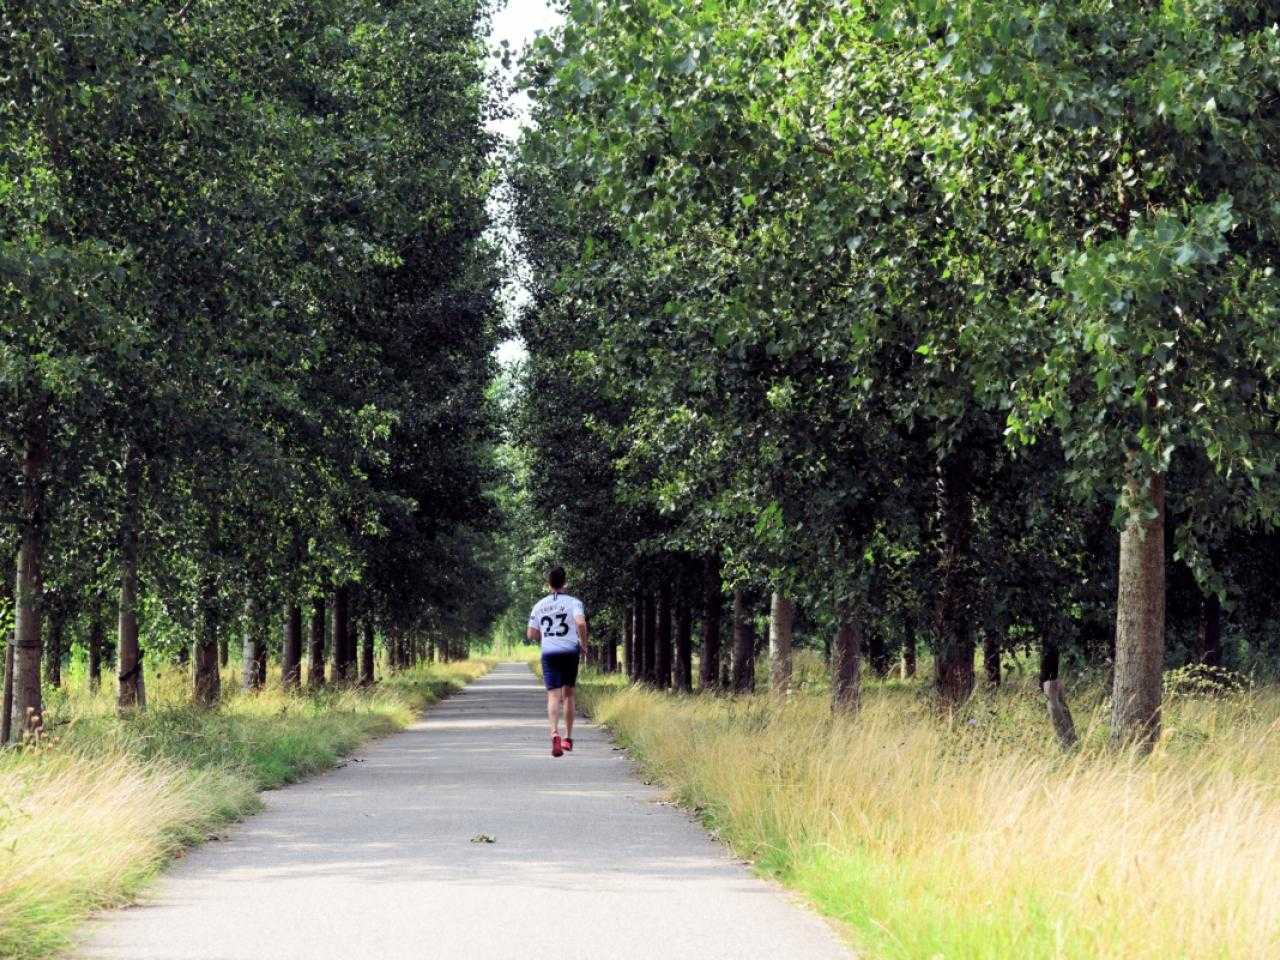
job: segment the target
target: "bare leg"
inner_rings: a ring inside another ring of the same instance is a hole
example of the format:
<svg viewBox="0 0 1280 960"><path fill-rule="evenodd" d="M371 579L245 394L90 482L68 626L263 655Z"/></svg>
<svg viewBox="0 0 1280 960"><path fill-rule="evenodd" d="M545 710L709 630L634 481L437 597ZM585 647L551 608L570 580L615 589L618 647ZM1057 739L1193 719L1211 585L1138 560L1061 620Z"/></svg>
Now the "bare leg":
<svg viewBox="0 0 1280 960"><path fill-rule="evenodd" d="M572 739L576 701L575 696L575 688L571 687L564 687L564 707L566 731L566 737Z"/></svg>
<svg viewBox="0 0 1280 960"><path fill-rule="evenodd" d="M547 692L547 712L552 735L554 736L559 734L559 722L561 707L563 696L563 688L558 688Z"/></svg>

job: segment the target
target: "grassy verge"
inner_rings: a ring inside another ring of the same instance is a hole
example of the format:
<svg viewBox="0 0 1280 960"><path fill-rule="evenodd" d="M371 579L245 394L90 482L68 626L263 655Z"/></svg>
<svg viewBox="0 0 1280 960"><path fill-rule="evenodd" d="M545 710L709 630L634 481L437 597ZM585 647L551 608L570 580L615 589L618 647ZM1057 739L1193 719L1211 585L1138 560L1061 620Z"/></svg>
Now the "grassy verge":
<svg viewBox="0 0 1280 960"><path fill-rule="evenodd" d="M250 696L231 691L219 709L205 712L187 706L187 680L177 672L148 678L149 711L123 722L115 717L110 693L55 694L46 713L50 737L41 745L0 753L0 957L27 960L52 956L65 947L79 922L93 911L129 902L182 847L208 838L229 822L255 811L258 791L287 783L331 766L368 739L405 727L423 708L489 669L485 660L418 668L391 678L368 690L352 689L289 697L277 687Z"/></svg>
<svg viewBox="0 0 1280 960"><path fill-rule="evenodd" d="M1106 751L1100 692L1076 690L1074 704L1085 729L1085 747L1067 758L1054 747L1040 700L1029 683L977 698L961 716L940 717L921 688L900 682L871 686L858 720L833 719L824 696L803 692L782 703L764 696L736 699L679 697L623 687L617 680L589 677L579 697L674 794L735 849L840 921L864 956L878 960L998 958L1024 960L1274 958L1280 953L1280 694L1273 690L1213 700L1174 699L1167 711L1168 734L1149 760Z"/></svg>

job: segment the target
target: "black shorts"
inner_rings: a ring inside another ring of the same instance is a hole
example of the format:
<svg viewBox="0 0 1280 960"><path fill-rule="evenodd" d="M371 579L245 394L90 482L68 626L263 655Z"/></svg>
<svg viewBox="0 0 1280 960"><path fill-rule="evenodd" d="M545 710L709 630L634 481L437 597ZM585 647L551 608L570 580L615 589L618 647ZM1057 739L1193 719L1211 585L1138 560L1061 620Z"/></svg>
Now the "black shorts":
<svg viewBox="0 0 1280 960"><path fill-rule="evenodd" d="M579 665L579 652L564 652L562 653L543 653L541 659L544 682L547 690L554 690L563 687L575 687Z"/></svg>

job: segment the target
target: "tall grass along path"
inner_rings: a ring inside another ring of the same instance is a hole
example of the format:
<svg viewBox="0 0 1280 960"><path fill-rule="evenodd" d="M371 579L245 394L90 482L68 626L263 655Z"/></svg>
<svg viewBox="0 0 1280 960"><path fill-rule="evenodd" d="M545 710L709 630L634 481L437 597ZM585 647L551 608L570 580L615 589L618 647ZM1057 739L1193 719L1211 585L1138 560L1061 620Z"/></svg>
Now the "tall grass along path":
<svg viewBox="0 0 1280 960"><path fill-rule="evenodd" d="M612 960L774 960L779 957L846 958L850 955L828 927L733 859L698 826L636 778L631 766L596 725L579 724L573 754L555 760L548 753L542 690L525 666L507 662L407 730L374 745L341 770L268 795L265 812L234 831L228 841L197 848L162 881L151 904L97 920L78 954L88 960L348 960L352 957L555 960L602 957Z"/></svg>

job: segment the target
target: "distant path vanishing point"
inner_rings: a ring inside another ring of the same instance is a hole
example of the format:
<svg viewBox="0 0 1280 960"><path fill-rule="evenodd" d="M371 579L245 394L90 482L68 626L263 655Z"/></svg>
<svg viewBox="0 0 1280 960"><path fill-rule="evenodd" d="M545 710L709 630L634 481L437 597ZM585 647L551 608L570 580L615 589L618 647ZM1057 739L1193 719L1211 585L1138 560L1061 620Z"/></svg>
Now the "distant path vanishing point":
<svg viewBox="0 0 1280 960"><path fill-rule="evenodd" d="M584 722L575 727L575 751L558 760L550 756L541 687L524 664L504 663L407 730L368 746L337 771L264 795L266 811L233 828L229 840L198 846L166 873L145 905L105 914L91 922L78 955L86 960L639 960L847 960L851 955L825 923L735 860L684 812L658 803L660 791L644 785L601 728ZM494 843L472 842L486 834Z"/></svg>

